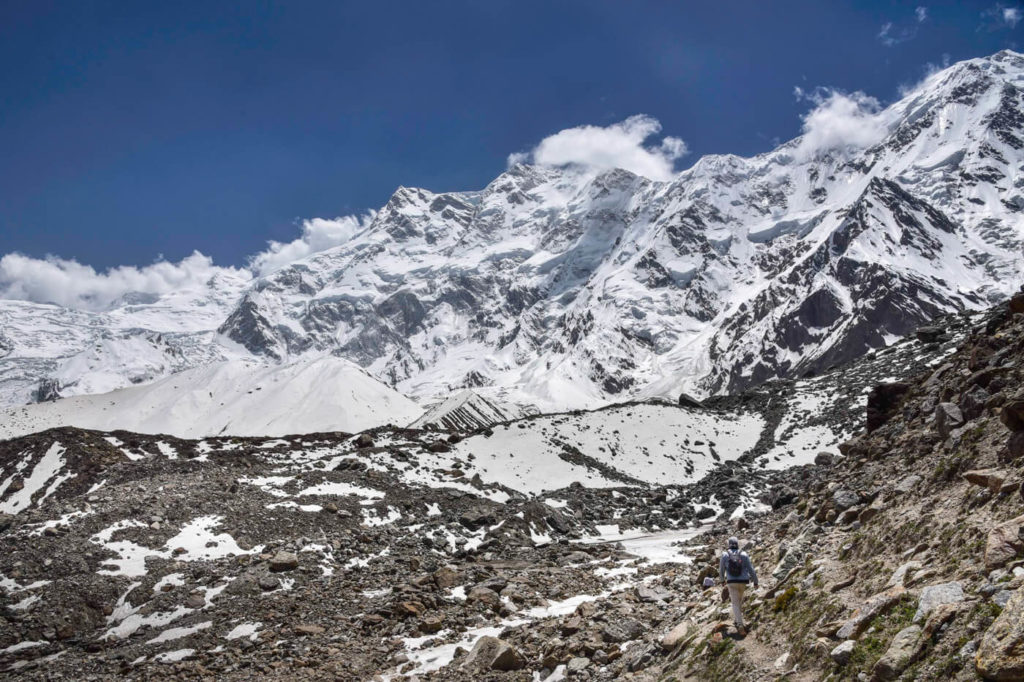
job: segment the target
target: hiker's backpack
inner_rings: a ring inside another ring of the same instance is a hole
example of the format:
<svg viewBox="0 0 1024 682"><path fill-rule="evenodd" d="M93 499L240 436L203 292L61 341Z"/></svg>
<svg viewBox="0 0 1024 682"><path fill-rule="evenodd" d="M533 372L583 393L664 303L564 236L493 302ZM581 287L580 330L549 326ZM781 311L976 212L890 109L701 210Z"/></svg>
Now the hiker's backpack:
<svg viewBox="0 0 1024 682"><path fill-rule="evenodd" d="M734 551L730 550L726 560L726 567L728 575L732 577L740 577L744 571L744 565L743 558L739 550Z"/></svg>

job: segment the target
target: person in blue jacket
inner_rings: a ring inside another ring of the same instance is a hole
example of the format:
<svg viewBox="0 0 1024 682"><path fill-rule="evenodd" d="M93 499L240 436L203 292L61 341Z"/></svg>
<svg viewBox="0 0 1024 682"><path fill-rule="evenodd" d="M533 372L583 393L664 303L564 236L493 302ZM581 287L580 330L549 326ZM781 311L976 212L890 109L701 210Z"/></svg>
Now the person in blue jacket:
<svg viewBox="0 0 1024 682"><path fill-rule="evenodd" d="M721 581L726 583L731 603L734 622L739 636L745 636L746 632L742 614L742 604L744 593L748 584L752 582L756 590L758 586L757 575L748 554L740 550L738 538L732 536L728 541L728 549L722 554L719 567L719 576Z"/></svg>

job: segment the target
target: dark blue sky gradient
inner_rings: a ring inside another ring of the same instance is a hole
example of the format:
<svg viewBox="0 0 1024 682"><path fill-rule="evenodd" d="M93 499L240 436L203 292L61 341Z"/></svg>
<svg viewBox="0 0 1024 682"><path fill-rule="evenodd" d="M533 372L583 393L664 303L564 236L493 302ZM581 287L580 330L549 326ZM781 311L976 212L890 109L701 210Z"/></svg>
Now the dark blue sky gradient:
<svg viewBox="0 0 1024 682"><path fill-rule="evenodd" d="M641 112L658 118L667 133L685 139L691 150L680 169L707 153L755 154L797 134L807 103L794 100L793 86L862 90L888 103L900 85L920 80L926 64L991 54L1005 47L1017 48L1024 22L1014 28L982 14L996 2L605 2L599 0L374 2L55 2L14 0L0 4L0 254L17 251L38 257L50 253L99 267L152 262L158 254L175 261L197 248L223 265L240 264L269 239L291 240L299 217L332 217L382 205L399 184L438 190L479 189L505 168L506 157L561 129L583 124L607 124ZM877 37L886 21L915 37L888 48ZM927 7L928 20L916 22L917 6Z"/></svg>

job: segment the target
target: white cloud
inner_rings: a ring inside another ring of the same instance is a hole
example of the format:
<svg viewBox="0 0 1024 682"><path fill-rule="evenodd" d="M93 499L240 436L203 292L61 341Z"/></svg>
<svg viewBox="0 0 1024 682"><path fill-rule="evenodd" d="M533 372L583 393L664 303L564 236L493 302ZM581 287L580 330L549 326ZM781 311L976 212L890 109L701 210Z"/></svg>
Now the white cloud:
<svg viewBox="0 0 1024 682"><path fill-rule="evenodd" d="M620 168L654 180L667 181L675 175L674 162L688 152L685 142L679 138L666 136L657 144L645 144L647 139L660 133L662 128L659 121L647 115L635 115L621 122L605 127L587 125L563 130L544 139L530 152L512 154L508 158L508 164L527 163L548 166L575 166L597 171Z"/></svg>
<svg viewBox="0 0 1024 682"><path fill-rule="evenodd" d="M41 259L13 253L0 257L0 298L56 304L79 310L101 311L110 309L127 294L161 295L179 291L196 290L207 287L211 277L222 275L244 279L265 274L310 255L342 244L368 225L374 214L369 213L361 217L349 216L332 219L316 218L302 222L302 234L298 239L285 243L270 241L266 250L250 257L248 268L217 267L208 256L196 252L176 263L160 260L144 267L122 266L99 272L90 266L51 255Z"/></svg>
<svg viewBox="0 0 1024 682"><path fill-rule="evenodd" d="M144 267L123 266L99 272L87 265L53 256L37 259L15 253L4 255L0 260L0 298L52 303L83 310L105 310L128 292L157 295L204 286L211 277L218 274L246 276L244 271L214 266L211 259L197 251L175 264L162 260Z"/></svg>
<svg viewBox="0 0 1024 682"><path fill-rule="evenodd" d="M1002 16L1003 22L1012 28L1015 28L1022 18L1022 12L1020 8L1016 7L1004 7L1002 10Z"/></svg>
<svg viewBox="0 0 1024 682"><path fill-rule="evenodd" d="M315 218L302 221L302 236L288 243L269 241L267 250L252 256L249 260L250 266L257 275L263 275L315 253L336 247L348 241L356 234L370 225L376 213L371 211L361 216L345 216L332 219Z"/></svg>
<svg viewBox="0 0 1024 682"><path fill-rule="evenodd" d="M915 15L918 22L921 23L925 21L928 17L927 8L923 6L918 6L915 10Z"/></svg>
<svg viewBox="0 0 1024 682"><path fill-rule="evenodd" d="M799 87L795 89L796 98L809 101L815 105L803 118L803 133L796 152L797 158L806 159L828 151L848 149L864 149L882 140L888 129L880 115L881 106L878 100L862 92L846 93L833 89L819 88L809 94Z"/></svg>

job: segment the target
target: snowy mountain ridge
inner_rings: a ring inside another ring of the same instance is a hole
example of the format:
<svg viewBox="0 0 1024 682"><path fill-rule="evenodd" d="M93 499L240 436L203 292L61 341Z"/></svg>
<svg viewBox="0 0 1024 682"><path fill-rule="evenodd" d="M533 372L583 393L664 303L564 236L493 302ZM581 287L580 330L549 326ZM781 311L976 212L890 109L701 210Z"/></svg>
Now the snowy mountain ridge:
<svg viewBox="0 0 1024 682"><path fill-rule="evenodd" d="M899 101L871 118L880 138L866 149L841 148L802 137L754 158L707 156L669 182L655 182L620 169L593 174L570 168L514 165L479 192L438 193L402 187L350 241L249 281L212 281L207 292L133 302L101 314L12 301L0 301L0 379L5 403L110 390L215 361L255 357L272 364L331 354L350 360L407 396L433 400L468 387L487 399L549 410L591 407L625 399L737 391L772 378L811 375L885 345L943 312L981 309L1017 290L1024 279L1024 57L1008 51L961 63L933 75Z"/></svg>

